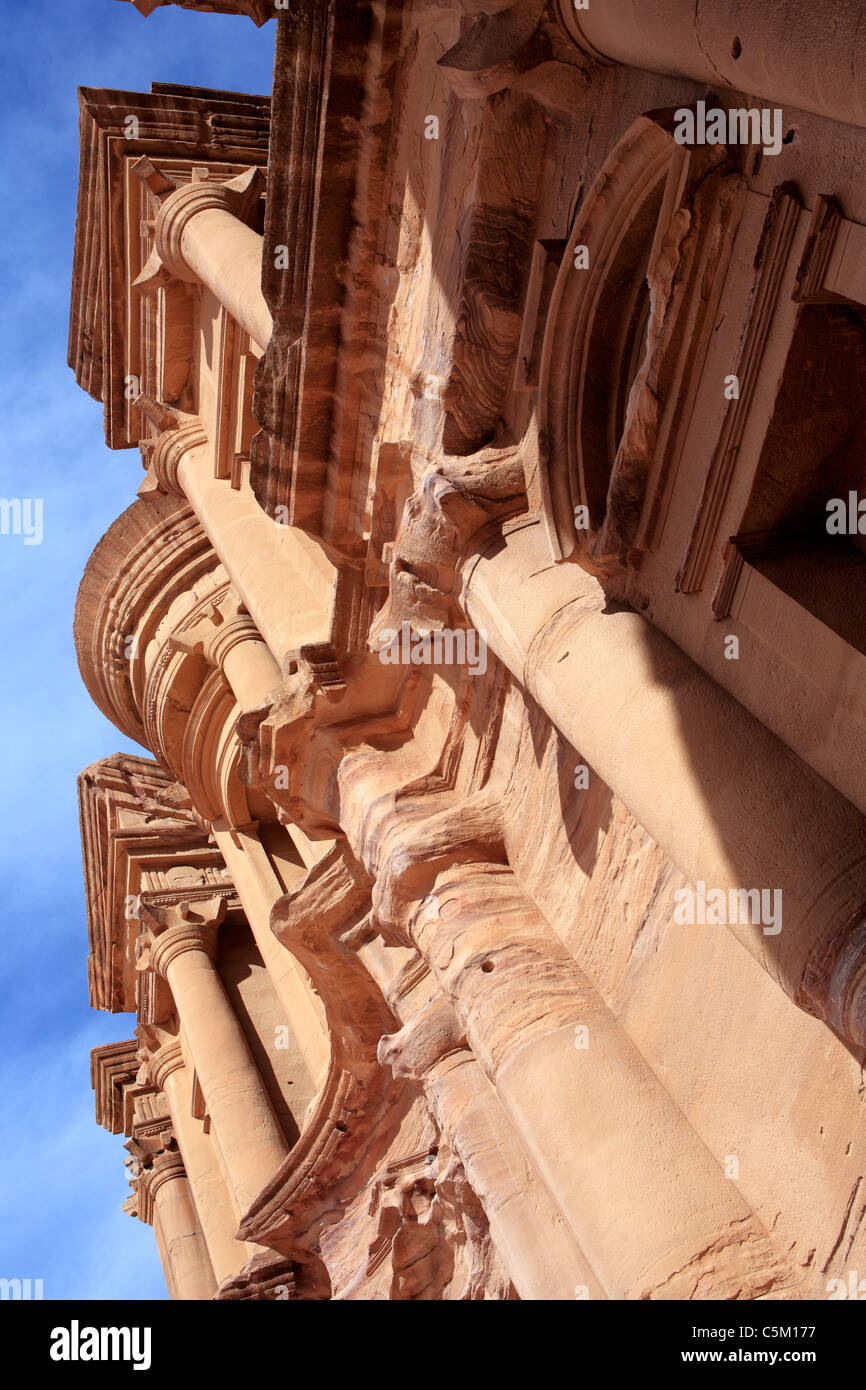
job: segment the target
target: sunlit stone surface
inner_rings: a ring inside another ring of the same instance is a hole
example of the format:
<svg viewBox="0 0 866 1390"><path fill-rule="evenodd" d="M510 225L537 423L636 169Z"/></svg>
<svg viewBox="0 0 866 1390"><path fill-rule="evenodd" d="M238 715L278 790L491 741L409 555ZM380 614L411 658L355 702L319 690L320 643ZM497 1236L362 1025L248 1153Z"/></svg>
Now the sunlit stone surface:
<svg viewBox="0 0 866 1390"><path fill-rule="evenodd" d="M277 37L274 99L156 84L150 94L84 90L69 359L81 386L104 403L107 445L142 449L143 483L87 564L74 627L82 676L96 704L153 757L108 756L80 776L93 1006L135 1016L91 1061L98 1122L127 1139L131 1214L152 1225L173 1299L824 1299L866 1266L863 1047L866 1040L866 416L866 79L860 5L802 10L802 29L779 31L782 3L487 3L192 0L186 8L244 13Z"/></svg>

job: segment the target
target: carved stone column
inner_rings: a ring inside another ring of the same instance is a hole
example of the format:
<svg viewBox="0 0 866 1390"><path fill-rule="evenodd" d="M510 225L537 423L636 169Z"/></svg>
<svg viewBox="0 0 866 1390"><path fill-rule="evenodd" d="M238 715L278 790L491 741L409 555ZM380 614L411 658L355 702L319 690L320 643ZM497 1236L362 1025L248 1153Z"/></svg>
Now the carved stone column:
<svg viewBox="0 0 866 1390"><path fill-rule="evenodd" d="M271 317L261 290L263 238L242 220L259 199L263 181L262 171L256 168L225 184L200 181L181 186L165 198L158 214L155 229L156 252L164 268L178 280L206 285L230 314L262 350L266 347L272 332Z"/></svg>
<svg viewBox="0 0 866 1390"><path fill-rule="evenodd" d="M290 1150L238 1020L227 997L215 965L218 924L225 910L223 899L197 900L195 911L187 904L161 912L162 922L155 921L152 913L148 913L158 933L149 948L149 965L168 981L212 1122L214 1132L239 1210L243 1213L272 1178Z"/></svg>
<svg viewBox="0 0 866 1390"><path fill-rule="evenodd" d="M866 125L866 36L861 5L855 0L836 0L833 5L790 6L785 0L697 0L656 0L651 6L629 0L590 0L577 9L574 0L557 0L563 25L585 52L644 70L684 76L716 87L720 84L781 104L815 112L851 124Z"/></svg>
<svg viewBox="0 0 866 1390"><path fill-rule="evenodd" d="M470 1049L451 1006L439 995L407 1020L399 1033L381 1038L378 1051L380 1063L390 1066L395 1075L420 1082L438 1122L464 1166L468 1178L485 1211L496 1247L522 1300L568 1300L579 1296L604 1300L605 1292L521 1143L520 1136ZM359 953L371 969L370 952ZM399 1001L393 1002L402 1016Z"/></svg>
<svg viewBox="0 0 866 1390"><path fill-rule="evenodd" d="M527 1152L609 1298L693 1298L706 1288L719 1298L729 1275L732 1286L758 1292L790 1286L792 1278L756 1217L537 910L522 893L511 871L499 864L459 864L436 875L431 890L409 918L408 930L452 1005L470 1046L515 1127Z"/></svg>
<svg viewBox="0 0 866 1390"><path fill-rule="evenodd" d="M327 1074L330 1057L329 1039L322 1010L316 1007L310 988L295 957L277 939L270 927L271 908L282 898L284 890L253 827L230 829L219 822L214 825L214 835L241 900L252 932L315 1088L320 1089ZM304 870L298 868L297 883L304 879Z"/></svg>
<svg viewBox="0 0 866 1390"><path fill-rule="evenodd" d="M234 490L227 480L215 477L213 448L200 418L162 407L143 395L135 403L160 433L155 442L150 441L149 475L139 492L143 495L157 489L185 498L190 503L259 633L280 667L288 654L306 645L317 645L329 641L336 570L319 545L297 529L279 524L259 507L247 483ZM271 668L263 652L257 660L255 677L233 673L246 701L270 684Z"/></svg>
<svg viewBox="0 0 866 1390"><path fill-rule="evenodd" d="M236 1274L256 1248L234 1238L241 1213L235 1210L232 1193L227 1187L212 1139L204 1131L192 1112L192 1085L185 1066L180 1042L176 1040L158 1049L147 1062L149 1076L167 1099L172 1119L172 1125L183 1160L188 1180L218 1286Z"/></svg>
<svg viewBox="0 0 866 1390"><path fill-rule="evenodd" d="M173 648L189 652L200 652L211 666L221 669L243 712L254 710L282 685L282 676L279 667L237 594L230 591L213 603L207 615L192 627L186 627L173 634L170 641Z"/></svg>
<svg viewBox="0 0 866 1390"><path fill-rule="evenodd" d="M208 1252L190 1193L182 1157L179 1153L169 1150L156 1155L150 1166L144 1169L139 1176L139 1189L144 1188L152 1206L152 1222L162 1256L168 1284L173 1297L182 1300L199 1300L211 1298L217 1287Z"/></svg>
<svg viewBox="0 0 866 1390"><path fill-rule="evenodd" d="M541 526L522 524L465 565L462 604L491 647L688 879L724 893L758 890L781 893L780 930L739 919L729 928L802 1008L821 1017L857 1045L866 1041L866 819L659 631L625 605L609 605L598 583L576 565L554 565L546 552Z"/></svg>

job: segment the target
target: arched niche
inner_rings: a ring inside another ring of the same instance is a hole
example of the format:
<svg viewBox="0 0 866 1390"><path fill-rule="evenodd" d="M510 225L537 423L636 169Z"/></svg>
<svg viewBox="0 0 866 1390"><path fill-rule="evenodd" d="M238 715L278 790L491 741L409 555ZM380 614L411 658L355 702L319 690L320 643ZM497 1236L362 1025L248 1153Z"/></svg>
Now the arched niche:
<svg viewBox="0 0 866 1390"><path fill-rule="evenodd" d="M539 381L539 419L542 448L539 501L554 559L576 559L602 576L639 564L642 551L651 547L660 529L727 264L746 184L724 146L686 148L673 141L673 111L640 117L612 150L579 209L557 275L544 332Z"/></svg>

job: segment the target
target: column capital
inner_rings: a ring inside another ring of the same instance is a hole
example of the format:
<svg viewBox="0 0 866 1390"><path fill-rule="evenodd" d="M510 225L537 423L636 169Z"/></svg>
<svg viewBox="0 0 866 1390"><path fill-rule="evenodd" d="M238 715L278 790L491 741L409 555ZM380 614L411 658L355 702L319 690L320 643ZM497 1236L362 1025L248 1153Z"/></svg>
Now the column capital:
<svg viewBox="0 0 866 1390"><path fill-rule="evenodd" d="M252 641L263 643L263 639L238 594L231 587L219 597L208 602L204 610L200 610L192 623L171 635L168 640L173 649L190 653L199 652L211 666L222 668L229 653L239 643Z"/></svg>
<svg viewBox="0 0 866 1390"><path fill-rule="evenodd" d="M248 223L261 195L265 181L264 171L256 165L224 184L203 180L182 185L166 196L157 215L154 234L155 254L164 269L181 281L196 283L200 277L187 261L182 245L183 235L192 219L201 213L212 210L227 212L242 222Z"/></svg>
<svg viewBox="0 0 866 1390"><path fill-rule="evenodd" d="M175 410L154 401L144 393L134 400L134 406L157 431L157 438L145 438L140 446L147 466L147 477L138 490L141 497L158 490L187 500L179 478L179 467L187 452L207 445L209 441L206 429L199 416Z"/></svg>
<svg viewBox="0 0 866 1390"><path fill-rule="evenodd" d="M156 940L149 952L149 966L159 975L167 979L169 966L181 955L188 951L202 952L211 960L215 959L217 947L217 924L212 922L181 924L166 930Z"/></svg>
<svg viewBox="0 0 866 1390"><path fill-rule="evenodd" d="M158 1190L167 1182L181 1178L186 1180L186 1170L180 1153L175 1150L168 1150L155 1156L151 1165L141 1171L138 1181L139 1187L143 1187L152 1202L155 1200Z"/></svg>
<svg viewBox="0 0 866 1390"><path fill-rule="evenodd" d="M175 1039L171 1042L163 1045L148 1058L145 1064L148 1078L159 1091L164 1092L165 1088L165 1083L171 1074L185 1065L181 1046L179 1040Z"/></svg>
<svg viewBox="0 0 866 1390"><path fill-rule="evenodd" d="M152 904L142 905L142 918L149 932L141 938L137 968L141 971L152 970L165 979L171 963L186 951L201 951L213 960L216 955L218 929L227 909L227 894L213 893L162 905Z"/></svg>

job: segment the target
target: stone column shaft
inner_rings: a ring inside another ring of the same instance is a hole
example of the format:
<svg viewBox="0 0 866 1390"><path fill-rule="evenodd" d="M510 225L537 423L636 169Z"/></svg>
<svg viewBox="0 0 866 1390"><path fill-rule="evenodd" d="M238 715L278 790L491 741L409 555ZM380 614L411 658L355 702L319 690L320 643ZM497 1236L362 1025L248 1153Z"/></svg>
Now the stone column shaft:
<svg viewBox="0 0 866 1390"><path fill-rule="evenodd" d="M294 528L279 526L261 510L247 484L238 490L214 476L213 451L208 444L187 449L176 468L179 485L195 512L277 664L281 666L285 655L305 644L326 641L330 635L330 603L336 573L319 546ZM266 684L268 671L261 677Z"/></svg>
<svg viewBox="0 0 866 1390"><path fill-rule="evenodd" d="M235 592L282 674L285 657L305 646L330 642L337 571L321 546L297 528L286 525L282 516L269 517L259 506L246 477L237 489L228 480L216 477L213 446L199 417L167 409L142 394L135 405L159 432L150 443L150 460L144 493L156 487L188 501L229 576ZM244 677L239 663L231 668L242 693L242 703L271 692L273 671L263 651L255 658L255 673Z"/></svg>
<svg viewBox="0 0 866 1390"><path fill-rule="evenodd" d="M586 8L575 10L573 0L559 0L565 26L586 51L645 70L688 77L716 88L726 85L784 107L800 108L855 125L866 125L866 30L860 0L829 0L795 7L783 0L654 0L653 4L637 4L632 0L591 0Z"/></svg>
<svg viewBox="0 0 866 1390"><path fill-rule="evenodd" d="M184 229L181 244L184 260L196 277L211 290L231 315L263 351L267 347L273 328L271 316L261 290L263 238L228 212L210 208L191 219Z"/></svg>
<svg viewBox="0 0 866 1390"><path fill-rule="evenodd" d="M234 1237L242 1214L236 1209L232 1193L223 1174L213 1140L192 1113L192 1084L184 1063L180 1043L176 1041L163 1047L150 1059L149 1070L153 1081L163 1092L168 1103L175 1135L183 1159L188 1181L217 1284L238 1273L249 1257L258 1251L259 1247L239 1241Z"/></svg>
<svg viewBox="0 0 866 1390"><path fill-rule="evenodd" d="M630 609L607 606L600 585L576 565L551 563L539 524L512 529L502 545L466 563L463 606L490 646L530 692L576 750L622 801L693 885L703 881L707 889L781 891L781 930L769 934L760 923L738 921L730 929L800 1005L823 1017L855 1043L866 1039L866 819L659 631Z"/></svg>
<svg viewBox="0 0 866 1390"><path fill-rule="evenodd" d="M451 1002L475 1056L496 1091L527 1152L609 1298L690 1297L697 1287L716 1297L725 1273L731 1273L736 1287L754 1294L787 1278L769 1239L747 1204L538 911L523 895L513 875L500 865L459 865L440 873L410 921L410 934Z"/></svg>
<svg viewBox="0 0 866 1390"><path fill-rule="evenodd" d="M521 1299L540 1301L575 1299L581 1293L594 1300L606 1297L574 1235L531 1163L517 1131L471 1051L465 1046L457 1020L448 1002L440 996L415 1012L406 999L390 1000L403 1024L401 1032L381 1038L378 1051L379 1062L390 1066L395 1076L407 1077L423 1085L427 1100L447 1140L462 1162L469 1182L484 1208L496 1248ZM379 966L381 955L373 942L358 952L388 998L388 985Z"/></svg>
<svg viewBox="0 0 866 1390"><path fill-rule="evenodd" d="M234 1013L215 966L216 925L186 924L170 927L158 937L152 952L153 967L168 980L190 1051L238 1209L244 1213L261 1190L272 1180L289 1149L239 1022Z"/></svg>
<svg viewBox="0 0 866 1390"><path fill-rule="evenodd" d="M286 1017L294 1033L315 1088L320 1088L327 1074L330 1057L329 1039L322 1016L311 997L310 989L294 956L277 939L270 927L270 913L274 903L283 896L284 890L273 869L265 849L254 832L246 829L234 831L238 844L227 828L217 823L214 828L215 837L235 887L243 903L246 916ZM304 870L298 868L298 883L304 878Z"/></svg>
<svg viewBox="0 0 866 1390"><path fill-rule="evenodd" d="M281 685L282 678L279 666L263 640L247 639L234 645L225 655L222 662L222 669L237 699L242 711L247 712L255 709Z"/></svg>
<svg viewBox="0 0 866 1390"><path fill-rule="evenodd" d="M261 288L263 239L234 210L252 209L259 196L260 170L252 170L225 185L203 181L180 186L163 201L156 223L155 241L160 260L174 277L187 282L200 282L209 288L227 311L263 351L267 347L272 331L272 320Z"/></svg>
<svg viewBox="0 0 866 1390"><path fill-rule="evenodd" d="M153 1204L153 1225L162 1257L171 1295L181 1300L201 1300L210 1298L216 1291L216 1281L190 1193L181 1156L176 1153L164 1153L156 1157L152 1166L142 1177L148 1188Z"/></svg>
<svg viewBox="0 0 866 1390"><path fill-rule="evenodd" d="M191 628L186 628L172 636L172 643L180 650L201 652L211 666L219 667L232 689L243 712L255 710L281 686L283 680L280 668L248 613L244 612L241 598L231 589Z"/></svg>

